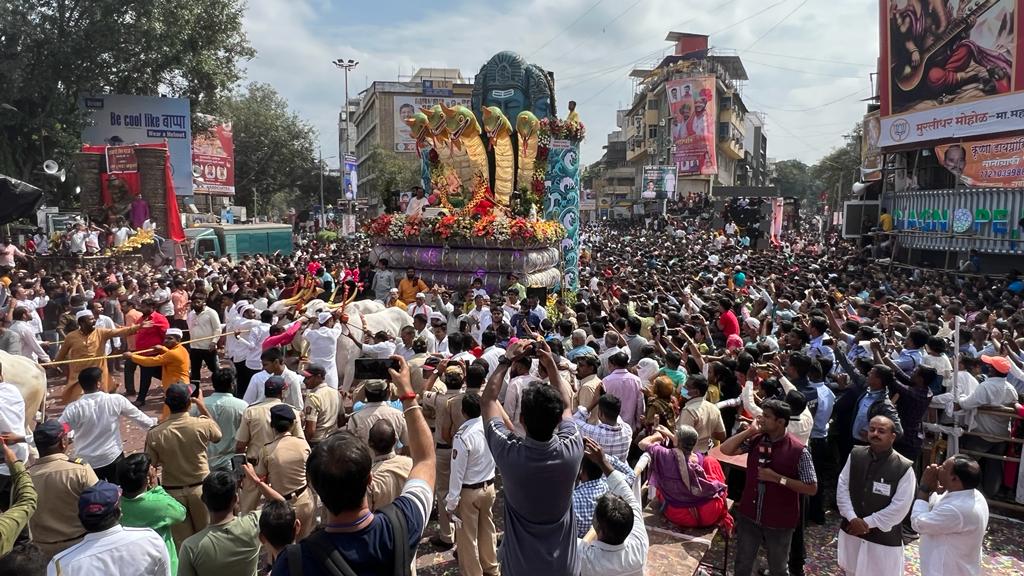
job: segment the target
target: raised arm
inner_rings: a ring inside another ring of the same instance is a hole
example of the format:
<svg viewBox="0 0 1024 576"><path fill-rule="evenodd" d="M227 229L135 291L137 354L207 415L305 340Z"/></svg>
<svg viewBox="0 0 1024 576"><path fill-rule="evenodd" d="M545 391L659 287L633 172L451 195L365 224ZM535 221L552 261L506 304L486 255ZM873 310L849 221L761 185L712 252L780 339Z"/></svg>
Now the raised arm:
<svg viewBox="0 0 1024 576"><path fill-rule="evenodd" d="M537 340L535 347L539 361L545 368L549 378L551 386L558 391L563 402L562 420L567 420L572 419L573 394L568 384L562 381L559 372L549 348L547 344ZM642 417L642 403L638 402L638 422Z"/></svg>
<svg viewBox="0 0 1024 576"><path fill-rule="evenodd" d="M433 438L422 411L422 407L418 403L416 394L412 387L409 367L404 358L396 355L390 358L397 364L398 369L389 369L391 379L397 388L403 407L403 411L407 427L410 453L413 461L413 467L409 475L409 480L418 479L424 481L433 489L435 482L435 456Z"/></svg>

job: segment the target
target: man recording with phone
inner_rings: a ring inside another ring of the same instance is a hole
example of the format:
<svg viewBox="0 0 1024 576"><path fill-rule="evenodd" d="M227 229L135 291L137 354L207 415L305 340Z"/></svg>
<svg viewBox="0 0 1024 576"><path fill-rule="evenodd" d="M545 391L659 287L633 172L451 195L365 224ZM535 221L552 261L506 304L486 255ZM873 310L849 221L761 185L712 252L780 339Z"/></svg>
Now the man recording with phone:
<svg viewBox="0 0 1024 576"><path fill-rule="evenodd" d="M817 491L817 481L810 451L786 429L792 410L787 403L773 399L764 402L761 415L744 431L727 439L720 447L726 457L747 453L746 481L737 519L737 545L735 572L736 576L748 576L752 573L761 543L765 543L770 576L788 576L788 555L794 530L800 522L800 495L814 495Z"/></svg>

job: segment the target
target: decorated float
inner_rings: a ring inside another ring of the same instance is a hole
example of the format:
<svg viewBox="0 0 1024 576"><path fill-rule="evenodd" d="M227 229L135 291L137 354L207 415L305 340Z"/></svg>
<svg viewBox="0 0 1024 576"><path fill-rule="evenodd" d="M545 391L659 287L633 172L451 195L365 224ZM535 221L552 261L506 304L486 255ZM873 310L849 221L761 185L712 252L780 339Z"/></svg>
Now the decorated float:
<svg viewBox="0 0 1024 576"><path fill-rule="evenodd" d="M431 205L440 208L440 216L430 218L387 213L366 224L365 231L377 240L375 257L388 259L391 267L400 270L413 266L428 283L467 287L476 277L492 290L503 284L507 273L514 271L527 286L574 289L578 288L579 226L579 145L586 131L579 119L560 120L556 115L554 84L550 75L513 52L501 52L492 57L476 75L471 108L440 104L420 110L407 120L421 159L423 185Z"/></svg>

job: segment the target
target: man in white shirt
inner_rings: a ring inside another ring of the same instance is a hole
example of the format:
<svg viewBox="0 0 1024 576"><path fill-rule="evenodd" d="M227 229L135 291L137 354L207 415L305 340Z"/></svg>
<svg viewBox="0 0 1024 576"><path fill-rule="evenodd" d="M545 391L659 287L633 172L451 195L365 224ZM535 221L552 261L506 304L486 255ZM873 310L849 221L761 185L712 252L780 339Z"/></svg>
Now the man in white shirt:
<svg viewBox="0 0 1024 576"><path fill-rule="evenodd" d="M981 360L988 368L988 377L969 395L962 395L956 405L958 409L974 410L982 406L1002 406L1013 407L1017 401L1017 393L1013 386L1007 382L1006 377L1011 369L1011 362L1007 357L982 355ZM993 436L1008 437L1010 428L1010 416L981 413L974 413L969 431ZM984 458L981 463L983 478L980 489L986 496L993 497L998 491L1002 481L1003 463L999 460ZM1000 454L1005 453L1005 443L992 441L978 436L966 435L960 438L960 449Z"/></svg>
<svg viewBox="0 0 1024 576"><path fill-rule="evenodd" d="M169 555L163 539L150 528L125 528L120 525L121 513L120 503L121 491L117 485L101 480L95 485L83 491L78 500L78 517L87 533L81 542L57 554L50 562L47 568L47 576L134 576L138 575L171 576Z"/></svg>
<svg viewBox="0 0 1024 576"><path fill-rule="evenodd" d="M206 339L189 344L190 372L190 380L197 383L200 379L201 364L205 363L212 375L219 367L217 355L217 338L213 337L221 333L221 324L219 316L213 309L208 307L206 296L200 292L195 292L191 298L191 305L186 317L190 339Z"/></svg>
<svg viewBox="0 0 1024 576"><path fill-rule="evenodd" d="M26 408L24 400L18 388L14 385L3 381L2 366L0 366L0 432L9 433L12 438L8 443L20 462L26 462L29 454L28 443L32 441L31 432L26 430L25 426L26 416ZM12 474L7 464L0 458L0 476L5 477L4 480L0 480L0 486L11 487L9 480ZM10 502L4 502L4 507L10 506Z"/></svg>
<svg viewBox="0 0 1024 576"><path fill-rule="evenodd" d="M246 403L250 405L266 400L265 391L265 383L272 376L279 376L285 381L285 388L281 398L285 402L301 413L304 407L304 403L302 395L304 377L288 369L284 363L284 354L279 348L273 347L266 350L261 354L262 371L253 375L243 398Z"/></svg>
<svg viewBox="0 0 1024 576"><path fill-rule="evenodd" d="M932 464L924 471L911 512L911 526L919 533L920 565L921 574L941 574L945 576L982 576L981 559L984 538L989 518L989 510L985 498L977 489L981 482L981 470L978 462L969 456L961 454L947 459L942 465Z"/></svg>
<svg viewBox="0 0 1024 576"><path fill-rule="evenodd" d="M445 506L454 519L456 527L456 540L459 546L459 563L460 573L467 576L479 576L498 573L498 564L496 548L496 535L493 518L495 464L485 439L481 416L480 399L478 393L468 393L462 396L461 405L462 414L468 419L460 426L453 439L450 481Z"/></svg>
<svg viewBox="0 0 1024 576"><path fill-rule="evenodd" d="M422 291L415 294L415 301L407 306L407 311L411 318L419 314L422 314L429 317L433 312L430 306L426 304L426 295Z"/></svg>
<svg viewBox="0 0 1024 576"><path fill-rule="evenodd" d="M20 354L32 360L45 363L50 361L48 354L44 351L37 338L29 321L30 317L28 309L24 307L18 307L14 309L12 317L13 321L9 329L19 335L22 348Z"/></svg>
<svg viewBox="0 0 1024 576"><path fill-rule="evenodd" d="M500 357L505 354L506 350L497 345L497 335L495 331L487 330L481 336L481 344L483 351L481 358L488 363L488 376L495 370L498 364Z"/></svg>
<svg viewBox="0 0 1024 576"><path fill-rule="evenodd" d="M880 414L870 420L868 428L868 447L854 447L838 479L837 504L843 520L838 537L838 563L850 576L902 576L904 572L904 552L901 524L912 506L916 480L912 462L893 450L896 434L894 421Z"/></svg>
<svg viewBox="0 0 1024 576"><path fill-rule="evenodd" d="M339 383L336 358L338 342L343 330L342 326L331 312L323 311L318 314L316 327L311 326L304 332L304 337L309 347L308 355L310 364L325 367L325 384L337 391Z"/></svg>
<svg viewBox="0 0 1024 576"><path fill-rule="evenodd" d="M413 317L413 326L416 331L416 337L423 339L427 346L427 353L432 354L436 353L437 349L437 341L433 333L429 324L429 317L418 315ZM431 315L440 315L436 313Z"/></svg>
<svg viewBox="0 0 1024 576"><path fill-rule="evenodd" d="M347 335L357 346L360 350L363 357L369 358L384 359L389 358L394 355L397 347L387 332L383 331L379 331L371 336L370 334L364 332L364 336L368 342L360 342L355 336L351 330Z"/></svg>
<svg viewBox="0 0 1024 576"><path fill-rule="evenodd" d="M36 335L42 334L42 322L37 310L44 308L49 303L49 298L42 289L37 286L35 289L27 289L22 286L17 286L13 291L16 302L15 306L24 307L29 311L29 323Z"/></svg>
<svg viewBox="0 0 1024 576"><path fill-rule="evenodd" d="M15 258L24 258L27 256L19 248L12 243L10 238L5 237L0 245L0 267L15 267Z"/></svg>
<svg viewBox="0 0 1024 576"><path fill-rule="evenodd" d="M419 187L414 187L414 195L409 201L406 207L405 214L411 219L418 219L422 217L429 203L428 199L424 196L425 192L423 188Z"/></svg>
<svg viewBox="0 0 1024 576"><path fill-rule="evenodd" d="M599 445L592 440L584 438L584 456L597 464L607 477L608 491L598 499L593 518L593 528L597 535L596 541L589 541L585 538L577 540L577 552L580 559L580 576L643 576L649 545L649 541L643 519L643 513L630 485L623 473L615 469L605 457Z"/></svg>
<svg viewBox="0 0 1024 576"><path fill-rule="evenodd" d="M126 226L122 218L118 227L113 230L113 239L115 247L120 247L126 243L132 231L129 227Z"/></svg>
<svg viewBox="0 0 1024 576"><path fill-rule="evenodd" d="M156 424L155 420L143 413L126 398L118 394L109 394L98 389L102 374L100 368L90 367L79 373L78 382L84 392L83 396L66 406L59 419L63 423L67 423L75 434L73 447L75 455L91 465L100 480L117 481L117 466L123 458L123 444L120 432L120 416L127 417L146 431Z"/></svg>

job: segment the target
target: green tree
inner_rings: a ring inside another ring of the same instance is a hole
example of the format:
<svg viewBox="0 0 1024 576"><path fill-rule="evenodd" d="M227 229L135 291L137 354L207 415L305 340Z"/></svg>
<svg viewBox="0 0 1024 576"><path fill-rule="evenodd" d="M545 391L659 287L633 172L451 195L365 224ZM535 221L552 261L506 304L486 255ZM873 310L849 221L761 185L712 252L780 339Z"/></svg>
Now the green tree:
<svg viewBox="0 0 1024 576"><path fill-rule="evenodd" d="M811 174L820 184L820 189L828 194L828 201L830 206L835 206L837 190L841 193L841 200L849 200L851 196L851 188L854 182L860 179L861 153L860 145L862 134L861 124L856 124L849 134L844 135L846 143L842 146L833 149L811 168Z"/></svg>
<svg viewBox="0 0 1024 576"><path fill-rule="evenodd" d="M235 160L236 203L252 208L255 199L259 215L267 216L272 205L271 199L275 197L298 210L302 207L291 203L312 200L314 188L319 202L319 170L326 167L319 167L315 152L316 131L288 108L288 102L267 84L252 83L243 91L230 98L223 106L223 117L232 122ZM328 184L325 179L325 197Z"/></svg>
<svg viewBox="0 0 1024 576"><path fill-rule="evenodd" d="M799 160L792 159L779 161L775 164L775 172L774 183L778 190L780 195L786 197L808 198L813 196L816 189L816 184L811 172L811 168Z"/></svg>
<svg viewBox="0 0 1024 576"><path fill-rule="evenodd" d="M83 92L189 97L193 113L218 113L224 98L241 77L240 62L255 56L242 28L244 0L0 0L0 107L0 148L0 172L39 184L39 166L49 157L64 165L80 144L79 137L84 119L77 107L78 95Z"/></svg>
<svg viewBox="0 0 1024 576"><path fill-rule="evenodd" d="M383 205L389 205L393 200L391 192L408 190L412 187L420 184L421 178L420 164L415 157L407 159L394 152L379 146L375 146L360 164L359 173L359 181L360 193L377 197Z"/></svg>

